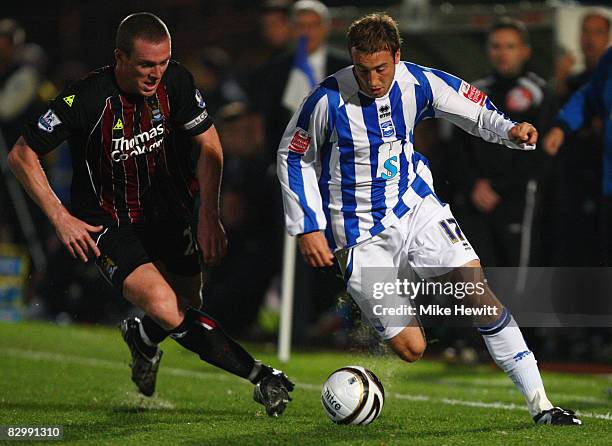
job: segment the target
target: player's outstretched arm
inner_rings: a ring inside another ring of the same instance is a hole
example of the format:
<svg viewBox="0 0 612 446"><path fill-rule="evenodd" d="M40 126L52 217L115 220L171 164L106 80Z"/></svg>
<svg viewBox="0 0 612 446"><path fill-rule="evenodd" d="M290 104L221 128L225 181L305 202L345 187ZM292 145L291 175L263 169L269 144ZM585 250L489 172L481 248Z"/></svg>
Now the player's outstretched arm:
<svg viewBox="0 0 612 446"><path fill-rule="evenodd" d="M202 254L204 262L211 265L217 264L225 255L227 251L227 237L219 216L219 202L221 179L223 164L223 156L221 144L218 134L213 125L204 132L193 137L199 148L199 156L196 168L196 174L200 190L200 206L198 218L197 238Z"/></svg>
<svg viewBox="0 0 612 446"><path fill-rule="evenodd" d="M488 142L504 145L513 149L524 150L535 150L535 145L528 142L537 138L537 131L528 123L517 124L509 119L495 107L486 94L459 78L439 70L429 69L421 72L431 89L424 88L424 93L431 103L435 116L448 120L472 135L477 136ZM513 126L517 128L511 133ZM418 67L413 70L418 73Z"/></svg>
<svg viewBox="0 0 612 446"><path fill-rule="evenodd" d="M298 235L300 251L307 264L312 267L323 267L332 266L334 257L329 247L327 240L321 231L317 231Z"/></svg>
<svg viewBox="0 0 612 446"><path fill-rule="evenodd" d="M70 214L60 201L51 188L46 175L43 170L37 154L26 142L23 137L20 137L9 154L8 159L9 167L31 197L47 216L53 225L61 242L68 250L74 258L79 258L84 262L88 262L88 253L92 253L96 257L100 256L100 252L90 234L103 230L102 226L92 226Z"/></svg>

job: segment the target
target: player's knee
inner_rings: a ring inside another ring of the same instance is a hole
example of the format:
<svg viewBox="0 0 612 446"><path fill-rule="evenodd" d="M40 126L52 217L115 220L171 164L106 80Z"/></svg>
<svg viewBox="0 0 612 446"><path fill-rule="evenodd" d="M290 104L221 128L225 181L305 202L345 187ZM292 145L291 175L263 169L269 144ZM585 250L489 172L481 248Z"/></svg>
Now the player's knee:
<svg viewBox="0 0 612 446"><path fill-rule="evenodd" d="M461 268L477 268L481 267L481 264L479 259L473 259L461 266Z"/></svg>
<svg viewBox="0 0 612 446"><path fill-rule="evenodd" d="M423 356L425 350L425 346L404 346L403 348L396 350L396 354L403 360L410 363L416 362L418 360Z"/></svg>
<svg viewBox="0 0 612 446"><path fill-rule="evenodd" d="M394 352L403 360L410 363L415 362L421 358L425 352L426 346L425 340L422 338L418 339L415 339L408 342L401 340L396 340L392 339L389 344Z"/></svg>
<svg viewBox="0 0 612 446"><path fill-rule="evenodd" d="M173 299L172 291L169 287L157 286L151 286L126 282L124 285L124 293L129 300L148 314L164 328L169 329L179 325L184 318L184 312L177 304L176 295Z"/></svg>

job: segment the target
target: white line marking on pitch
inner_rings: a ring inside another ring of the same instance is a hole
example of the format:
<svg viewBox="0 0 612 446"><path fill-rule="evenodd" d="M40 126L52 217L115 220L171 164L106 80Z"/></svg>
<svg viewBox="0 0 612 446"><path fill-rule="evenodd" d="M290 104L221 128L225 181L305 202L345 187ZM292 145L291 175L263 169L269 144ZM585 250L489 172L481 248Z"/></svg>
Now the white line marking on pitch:
<svg viewBox="0 0 612 446"><path fill-rule="evenodd" d="M56 362L68 362L80 365L118 370L123 370L127 369L127 364L118 361L114 361L48 352L22 350L7 348L0 351L11 356L32 360L46 360ZM512 403L475 401L431 397L426 395L412 395L396 393L388 393L389 396L399 399L414 401L424 401L441 404L505 410L527 411L525 406ZM168 367L161 367L160 372L170 375L203 379L214 379L224 381L237 379L230 375L223 375L218 373L198 371ZM601 414L597 413L576 411L576 415L586 418L591 418L612 421L612 413ZM296 382L302 388L319 392L322 386L308 383ZM564 399L567 395L558 395Z"/></svg>

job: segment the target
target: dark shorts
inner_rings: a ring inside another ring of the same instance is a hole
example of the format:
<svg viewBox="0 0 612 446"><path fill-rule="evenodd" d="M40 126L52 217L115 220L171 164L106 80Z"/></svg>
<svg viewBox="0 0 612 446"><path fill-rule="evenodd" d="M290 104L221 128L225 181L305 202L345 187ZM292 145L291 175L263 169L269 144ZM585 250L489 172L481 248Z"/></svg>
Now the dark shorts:
<svg viewBox="0 0 612 446"><path fill-rule="evenodd" d="M193 276L201 272L199 250L191 226L185 222L174 220L161 221L131 224L105 228L96 241L101 253L100 257L96 260L96 265L106 280L122 292L124 280L140 265L157 261L161 261L169 272L186 277Z"/></svg>

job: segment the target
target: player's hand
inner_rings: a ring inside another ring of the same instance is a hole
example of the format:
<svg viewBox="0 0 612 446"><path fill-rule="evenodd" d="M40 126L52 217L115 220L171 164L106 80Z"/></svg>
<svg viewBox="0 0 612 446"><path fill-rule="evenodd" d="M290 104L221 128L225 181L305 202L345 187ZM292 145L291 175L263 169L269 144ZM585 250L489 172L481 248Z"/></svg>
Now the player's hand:
<svg viewBox="0 0 612 446"><path fill-rule="evenodd" d="M227 253L227 237L223 226L218 217L209 215L209 214L200 212L197 231L197 238L199 246L202 252L203 261L208 265L217 265Z"/></svg>
<svg viewBox="0 0 612 446"><path fill-rule="evenodd" d="M559 127L553 127L545 136L543 140L543 148L546 153L551 156L555 156L557 154L560 147L563 144L565 137L564 131Z"/></svg>
<svg viewBox="0 0 612 446"><path fill-rule="evenodd" d="M68 250L74 259L78 258L85 263L88 261L88 254L93 254L96 258L100 256L100 251L89 233L99 233L103 228L103 226L93 226L73 216L67 211L64 210L55 218L52 221L59 239Z"/></svg>
<svg viewBox="0 0 612 446"><path fill-rule="evenodd" d="M479 179L475 183L470 196L472 202L477 209L486 214L491 213L497 206L500 202L501 198L491 186L489 179Z"/></svg>
<svg viewBox="0 0 612 446"><path fill-rule="evenodd" d="M517 144L535 145L538 139L538 133L535 127L531 124L527 122L523 122L516 125L509 130L508 135L510 140Z"/></svg>
<svg viewBox="0 0 612 446"><path fill-rule="evenodd" d="M302 234L298 236L300 250L304 259L309 266L322 268L323 267L332 266L334 257L329 247L326 239L322 232L317 231L305 234Z"/></svg>

